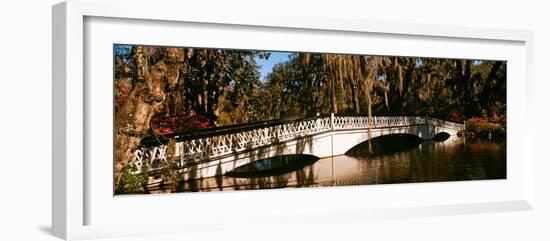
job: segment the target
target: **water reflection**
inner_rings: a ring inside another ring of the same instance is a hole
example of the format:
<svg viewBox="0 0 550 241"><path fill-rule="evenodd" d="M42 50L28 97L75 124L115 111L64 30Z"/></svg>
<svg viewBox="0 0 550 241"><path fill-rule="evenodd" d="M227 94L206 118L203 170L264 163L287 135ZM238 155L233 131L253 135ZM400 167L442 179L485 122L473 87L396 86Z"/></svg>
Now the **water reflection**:
<svg viewBox="0 0 550 241"><path fill-rule="evenodd" d="M250 178L254 177L258 177L275 176L284 174L299 170L306 166L314 163L320 159L316 156L310 155L282 155L271 158L262 159L239 167L225 174L226 175L232 177Z"/></svg>
<svg viewBox="0 0 550 241"><path fill-rule="evenodd" d="M367 143L363 143L344 155L319 159L301 159L289 156L281 158L271 159L237 168L231 173L224 176L188 181L179 185L179 192L188 191L235 190L298 187L338 186L374 184L470 180L501 179L506 179L506 143L468 142L459 139L442 142L426 141L419 143L405 136L395 139L381 139ZM396 150L394 146L402 146ZM260 174L253 174L256 170Z"/></svg>
<svg viewBox="0 0 550 241"><path fill-rule="evenodd" d="M448 133L444 132L439 132L441 133L437 133L433 138L433 140L437 142L441 142L446 140L450 138L452 136Z"/></svg>
<svg viewBox="0 0 550 241"><path fill-rule="evenodd" d="M363 157L372 157L390 154L393 153L400 152L416 148L423 142L423 139L415 135L403 134L392 134L374 138L370 140L357 145L346 152L346 155L350 156Z"/></svg>

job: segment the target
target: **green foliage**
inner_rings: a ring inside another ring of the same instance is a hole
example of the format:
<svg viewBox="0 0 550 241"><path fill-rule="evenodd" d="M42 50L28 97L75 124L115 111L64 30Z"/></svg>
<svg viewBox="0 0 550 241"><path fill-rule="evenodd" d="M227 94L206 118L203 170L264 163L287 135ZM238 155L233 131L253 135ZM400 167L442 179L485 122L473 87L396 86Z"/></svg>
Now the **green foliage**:
<svg viewBox="0 0 550 241"><path fill-rule="evenodd" d="M489 135L491 139L504 139L506 135L506 131L504 126L502 124L490 122L487 119L475 117L465 121L465 127L469 137L473 137L481 139L489 139Z"/></svg>
<svg viewBox="0 0 550 241"><path fill-rule="evenodd" d="M133 194L145 193L146 191L145 187L147 183L149 174L145 167L142 172L138 174L133 173L136 171L135 167L127 166L129 167L125 168L122 174L120 183L115 191L115 194L128 194L135 193Z"/></svg>
<svg viewBox="0 0 550 241"><path fill-rule="evenodd" d="M325 114L330 112L381 115L429 115L445 119L461 119L474 116L489 116L497 120L505 116L505 97L506 70L504 62L417 58L407 57L364 56L332 54L300 54L292 54L289 61L276 65L268 78L268 83L261 87L270 97L260 102L260 108L272 113L271 118L282 118L290 116L310 116L318 113Z"/></svg>
<svg viewBox="0 0 550 241"><path fill-rule="evenodd" d="M184 55L176 87L167 88L166 107L160 118L190 118L198 116L207 118L208 126L237 124L283 118L313 116L318 114L339 113L379 115L428 115L444 119L459 121L479 115L496 123L505 121L506 111L506 62L408 57L372 56L312 53L290 53L290 60L275 65L265 82L260 81L259 67L255 59L268 59L271 52L261 51L218 49L182 48ZM115 68L117 72L117 105L122 105L133 83L122 80L133 72L132 58L128 54L128 46L115 49ZM165 51L160 47L150 49L149 62L159 59Z"/></svg>
<svg viewBox="0 0 550 241"><path fill-rule="evenodd" d="M181 111L185 112L189 115L205 115L210 119L211 123L217 123L221 114L225 113L230 113L246 105L250 93L259 82L259 73L257 64L255 63L254 56L259 52L242 50L202 49L187 49L186 53L192 53L185 63L180 76L183 81L179 81L180 84L178 90L179 99L183 99L180 104L173 107L176 111ZM233 120L227 115L221 119L222 124L232 124L239 121L246 121L246 119L242 120ZM262 57L267 58L268 54Z"/></svg>

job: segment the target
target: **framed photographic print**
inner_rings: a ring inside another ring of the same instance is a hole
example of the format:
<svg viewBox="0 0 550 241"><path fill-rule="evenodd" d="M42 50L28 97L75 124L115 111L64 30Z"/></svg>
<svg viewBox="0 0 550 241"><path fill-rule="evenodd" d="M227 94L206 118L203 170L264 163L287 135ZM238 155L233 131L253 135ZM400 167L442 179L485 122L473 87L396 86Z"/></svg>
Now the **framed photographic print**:
<svg viewBox="0 0 550 241"><path fill-rule="evenodd" d="M312 187L441 181L506 179L506 62L502 60L482 60L361 55L347 54L183 47L173 47L114 44L114 154L114 195L261 189L296 187Z"/></svg>
<svg viewBox="0 0 550 241"><path fill-rule="evenodd" d="M261 20L238 16L213 16L197 13L179 14L182 3L167 1L151 11L146 1L132 2L132 9L125 8L124 1L101 2L76 0L59 4L53 7L53 105L53 229L56 236L71 239L126 235L201 231L205 228L226 228L241 224L260 225L275 222L298 224L331 215L327 222L515 210L528 210L533 197L532 180L534 166L532 130L521 127L529 124L529 89L532 55L532 33L526 31L483 29L337 19L305 19L279 14L262 16Z"/></svg>

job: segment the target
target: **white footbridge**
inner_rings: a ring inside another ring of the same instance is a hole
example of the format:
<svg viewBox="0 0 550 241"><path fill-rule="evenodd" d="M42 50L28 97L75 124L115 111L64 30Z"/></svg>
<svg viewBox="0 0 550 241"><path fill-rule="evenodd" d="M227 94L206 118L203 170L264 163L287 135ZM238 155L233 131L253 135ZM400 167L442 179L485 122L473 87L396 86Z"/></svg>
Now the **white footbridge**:
<svg viewBox="0 0 550 241"><path fill-rule="evenodd" d="M186 179L193 178L204 178L222 175L238 167L258 160L282 155L297 154L313 155L322 158L345 154L349 150L355 146L375 137L394 134L408 134L417 136L425 140L431 139L439 133L448 133L451 139L457 138L457 133L464 129L464 125L429 117L407 116L389 116L379 117L353 116L336 116L332 113L330 116L255 124L223 129L219 131L206 131L198 135L191 135L173 136L163 142L154 141L135 150L132 165L136 173L172 168L176 170Z"/></svg>

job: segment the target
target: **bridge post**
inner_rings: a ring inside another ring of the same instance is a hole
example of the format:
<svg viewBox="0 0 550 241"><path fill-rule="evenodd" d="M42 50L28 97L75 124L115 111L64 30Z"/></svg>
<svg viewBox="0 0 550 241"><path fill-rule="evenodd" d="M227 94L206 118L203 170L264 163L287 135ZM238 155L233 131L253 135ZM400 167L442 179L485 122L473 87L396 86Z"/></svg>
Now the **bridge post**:
<svg viewBox="0 0 550 241"><path fill-rule="evenodd" d="M331 131L332 130L334 130L334 125L335 117L334 113L331 113L330 120Z"/></svg>
<svg viewBox="0 0 550 241"><path fill-rule="evenodd" d="M424 124L427 125L428 125L428 117L427 113L425 113L424 120Z"/></svg>
<svg viewBox="0 0 550 241"><path fill-rule="evenodd" d="M275 133L275 140L278 144L279 140L279 133L281 128L280 125L278 125L274 127Z"/></svg>

